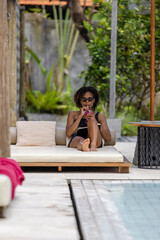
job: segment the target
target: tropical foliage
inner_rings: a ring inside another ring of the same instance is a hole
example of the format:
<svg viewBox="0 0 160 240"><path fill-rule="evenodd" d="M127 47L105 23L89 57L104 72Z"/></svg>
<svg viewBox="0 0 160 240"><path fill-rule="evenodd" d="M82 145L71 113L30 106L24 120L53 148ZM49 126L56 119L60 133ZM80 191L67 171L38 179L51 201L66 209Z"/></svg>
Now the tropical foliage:
<svg viewBox="0 0 160 240"><path fill-rule="evenodd" d="M65 17L65 20L63 20L62 12L62 8L63 7L59 6L59 18L58 20L57 11L55 5L53 5L53 9L55 24L57 41L58 55L57 60L58 58L54 71L54 81L56 85L57 88L62 87L61 90L62 92L65 88L65 82L68 77L69 80L69 67L75 48L78 38L79 34L79 30L75 30L75 24L70 20L69 15L69 9L67 9Z"/></svg>
<svg viewBox="0 0 160 240"><path fill-rule="evenodd" d="M62 9L59 5L59 20L57 17L57 11L54 5L53 10L54 15L56 32L57 40L57 45L58 53L57 62L55 66L51 66L50 70L47 70L42 63L42 62L32 49L31 49L26 44L26 64L28 67L30 56L34 59L38 65L44 78L46 85L46 91L43 95L40 91L33 91L29 83L27 84L28 88L26 93L26 97L28 109L28 111L35 112L48 112L53 113L64 114L68 112L69 110L73 109L73 104L71 96L72 92L69 75L69 66L74 52L78 37L80 31L75 30L75 26L69 18L69 10L66 11L65 21L63 20L62 13Z"/></svg>
<svg viewBox="0 0 160 240"><path fill-rule="evenodd" d="M134 1L137 7L131 10L128 3L130 1L119 0L118 3L117 49L116 94L117 92L117 111L121 110L124 106L128 106L132 105L136 107L137 110L141 109L143 103L148 97L150 89L150 14L149 16L150 9L144 8L141 1ZM98 14L99 14L99 20L97 24L96 30L86 22L85 25L90 34L91 40L87 45L92 61L87 70L82 72L81 76L84 80L85 84L89 84L97 87L100 92L101 98L104 101L109 102L109 92L110 70L110 48L111 44L110 40L111 32L111 1L104 3L100 3ZM156 91L160 90L160 37L160 30L157 23L156 34L156 69ZM160 22L160 16L158 12L160 8L160 3L156 0L156 23Z"/></svg>

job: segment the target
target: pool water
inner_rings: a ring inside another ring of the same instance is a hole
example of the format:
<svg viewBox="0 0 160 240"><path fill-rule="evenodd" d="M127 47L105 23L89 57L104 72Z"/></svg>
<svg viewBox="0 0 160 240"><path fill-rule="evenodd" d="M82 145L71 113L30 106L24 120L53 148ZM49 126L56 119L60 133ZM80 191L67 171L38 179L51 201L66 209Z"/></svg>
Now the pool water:
<svg viewBox="0 0 160 240"><path fill-rule="evenodd" d="M120 183L115 181L114 183L105 181L105 186L120 215L122 219L125 226L129 232L132 239L137 240L160 240L160 182L153 181L149 182L141 181L131 181L128 183Z"/></svg>

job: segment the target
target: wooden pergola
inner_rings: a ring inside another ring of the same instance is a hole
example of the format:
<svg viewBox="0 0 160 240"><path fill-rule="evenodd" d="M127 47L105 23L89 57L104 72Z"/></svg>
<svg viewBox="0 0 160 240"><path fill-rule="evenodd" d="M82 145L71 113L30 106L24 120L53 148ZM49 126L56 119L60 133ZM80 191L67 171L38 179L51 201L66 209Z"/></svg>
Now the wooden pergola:
<svg viewBox="0 0 160 240"><path fill-rule="evenodd" d="M4 0L0 2L0 44L1 48L0 55L0 131L1 135L0 140L0 157L10 157L10 126L14 126L16 121L16 90L17 92L16 85L16 62L15 58L16 52L16 38L17 34L16 29L16 23L15 8L16 0ZM150 99L150 120L154 122L154 109L155 75L155 0L151 0L151 76Z"/></svg>
<svg viewBox="0 0 160 240"><path fill-rule="evenodd" d="M151 0L151 72L150 77L151 75L150 80L150 121L154 121L154 105L155 89L155 0Z"/></svg>
<svg viewBox="0 0 160 240"><path fill-rule="evenodd" d="M63 6L67 5L67 1L63 0L65 1L57 0L18 0L19 4L22 5L39 5L52 6L54 4L55 6L59 6L59 5ZM88 7L90 6L90 8L93 4L93 1L91 0L80 0L80 2L81 6L85 6L84 5Z"/></svg>

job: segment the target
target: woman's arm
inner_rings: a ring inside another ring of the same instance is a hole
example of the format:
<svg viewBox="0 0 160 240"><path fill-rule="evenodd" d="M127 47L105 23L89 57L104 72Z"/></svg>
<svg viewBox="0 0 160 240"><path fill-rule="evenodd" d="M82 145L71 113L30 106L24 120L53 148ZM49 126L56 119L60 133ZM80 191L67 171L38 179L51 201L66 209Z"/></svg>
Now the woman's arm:
<svg viewBox="0 0 160 240"><path fill-rule="evenodd" d="M77 130L78 127L81 119L83 116L85 111L82 110L78 116L77 120L76 117L76 112L70 112L68 115L67 123L66 128L66 136L70 138Z"/></svg>
<svg viewBox="0 0 160 240"><path fill-rule="evenodd" d="M104 140L107 140L105 141L110 142L111 140L111 136L110 131L108 127L106 119L104 115L105 114L99 113L98 118L101 125L100 130L102 136Z"/></svg>

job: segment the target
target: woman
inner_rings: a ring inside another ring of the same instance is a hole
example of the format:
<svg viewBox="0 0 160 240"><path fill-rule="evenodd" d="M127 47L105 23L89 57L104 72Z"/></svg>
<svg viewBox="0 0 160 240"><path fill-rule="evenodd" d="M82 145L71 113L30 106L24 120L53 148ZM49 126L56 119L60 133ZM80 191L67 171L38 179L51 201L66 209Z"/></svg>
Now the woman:
<svg viewBox="0 0 160 240"><path fill-rule="evenodd" d="M97 107L99 100L99 94L97 90L93 87L88 86L86 87L82 87L75 93L74 97L74 101L76 105L80 110L79 111L75 111L69 112L68 117L66 129L66 136L71 139L70 140L68 146L69 147L84 151L89 151L89 147L91 151L96 151L96 149L102 147L103 145L103 139L109 142L111 141L111 137L109 129L104 114L96 112L95 113L95 108Z"/></svg>

